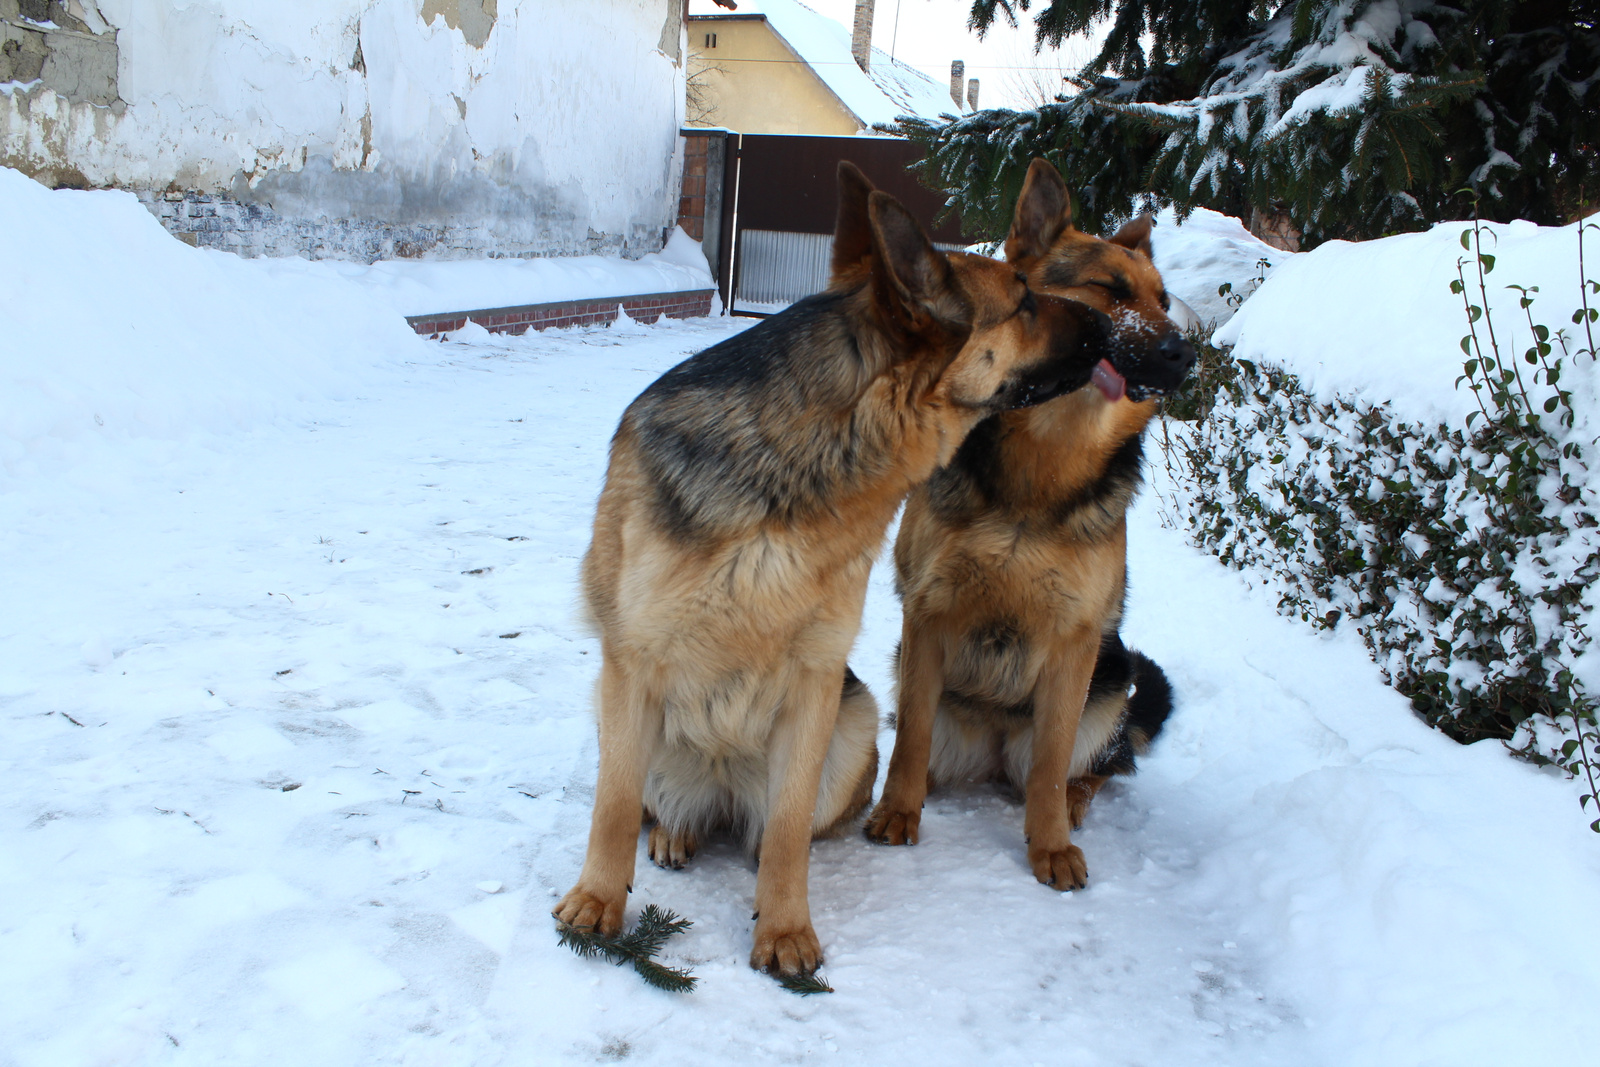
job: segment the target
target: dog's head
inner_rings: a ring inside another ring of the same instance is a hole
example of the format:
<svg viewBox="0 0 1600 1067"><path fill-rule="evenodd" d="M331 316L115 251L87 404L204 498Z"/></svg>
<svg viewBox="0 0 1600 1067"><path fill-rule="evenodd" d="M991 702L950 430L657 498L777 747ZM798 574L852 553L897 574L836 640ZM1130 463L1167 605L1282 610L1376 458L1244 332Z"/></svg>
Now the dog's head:
<svg viewBox="0 0 1600 1067"><path fill-rule="evenodd" d="M1008 262L1024 273L1037 291L1084 302L1109 316L1114 331L1109 356L1094 369L1093 382L1107 401L1114 402L1125 396L1134 401L1169 393L1179 387L1196 360L1196 352L1169 317L1170 299L1152 257L1150 215L1141 216L1105 239L1090 236L1074 228L1067 189L1057 170L1042 158L1032 161L1004 248Z"/></svg>
<svg viewBox="0 0 1600 1067"><path fill-rule="evenodd" d="M1087 385L1095 367L1106 353L1114 331L1109 317L1082 302L1049 296L1030 289L1026 276L1017 267L978 255L938 251L909 211L891 195L874 189L852 164L840 164L840 205L832 261L832 288L866 286L879 325L895 340L897 352L924 365L952 404L983 414L1037 404Z"/></svg>

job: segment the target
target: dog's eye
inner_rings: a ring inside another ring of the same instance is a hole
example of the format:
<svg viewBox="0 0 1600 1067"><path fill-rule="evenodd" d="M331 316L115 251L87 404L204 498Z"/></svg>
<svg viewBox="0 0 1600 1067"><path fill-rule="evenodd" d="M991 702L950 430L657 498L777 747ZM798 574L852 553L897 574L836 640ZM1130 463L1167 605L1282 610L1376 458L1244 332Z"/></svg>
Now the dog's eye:
<svg viewBox="0 0 1600 1067"><path fill-rule="evenodd" d="M1114 278L1107 280L1096 280L1088 282L1087 284L1105 289L1115 300L1127 300L1132 298L1132 291L1126 281L1120 278Z"/></svg>

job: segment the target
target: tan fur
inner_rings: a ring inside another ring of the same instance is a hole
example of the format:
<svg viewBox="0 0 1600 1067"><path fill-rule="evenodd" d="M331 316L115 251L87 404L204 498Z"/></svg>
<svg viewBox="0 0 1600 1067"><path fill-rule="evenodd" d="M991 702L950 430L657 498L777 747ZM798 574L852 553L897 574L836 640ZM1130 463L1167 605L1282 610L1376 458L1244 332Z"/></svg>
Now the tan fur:
<svg viewBox="0 0 1600 1067"><path fill-rule="evenodd" d="M1015 269L978 256L938 255L899 204L842 169L839 248L867 249L831 291L724 344L751 357L708 387L688 361L635 400L619 426L583 572L583 589L603 650L599 713L600 769L588 851L580 879L554 911L562 922L610 933L620 930L645 803L660 822L649 839L653 859L672 867L686 861L709 823L733 824L760 849L752 965L788 974L813 970L822 959L806 896L809 841L866 806L876 768L875 709L868 695L841 690L870 571L887 525L908 491L953 454L970 428L1016 392L1018 375L1062 361L1093 313L1066 302L1041 299L1035 313L1018 310L1033 299ZM786 355L756 375L747 370L766 338ZM870 240L845 229L870 223Z"/></svg>
<svg viewBox="0 0 1600 1067"><path fill-rule="evenodd" d="M927 790L959 780L1001 778L1024 792L1028 858L1038 880L1065 890L1086 884L1087 862L1069 837L1106 779L1089 768L1121 723L1128 694L1117 689L1087 697L1101 639L1117 633L1125 593L1126 508L1138 486L1137 473L1121 478L1128 446L1155 413L1156 401L1109 400L1091 385L1037 407L1003 413L977 432L955 463L909 497L894 554L904 611L895 744L883 796L866 825L867 836L887 844L916 843ZM1170 336L1164 286L1150 259L1149 218L1134 221L1108 242L1075 231L1060 177L1044 161L1035 161L1017 207L1006 255L1039 289L1085 302L1106 313L1122 328L1154 337Z"/></svg>

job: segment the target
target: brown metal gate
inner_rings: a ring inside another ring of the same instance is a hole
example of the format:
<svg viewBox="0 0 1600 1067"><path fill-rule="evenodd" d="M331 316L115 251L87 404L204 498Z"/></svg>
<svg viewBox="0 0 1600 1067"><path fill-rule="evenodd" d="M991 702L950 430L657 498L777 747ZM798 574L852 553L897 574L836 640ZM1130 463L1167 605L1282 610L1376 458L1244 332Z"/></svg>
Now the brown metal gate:
<svg viewBox="0 0 1600 1067"><path fill-rule="evenodd" d="M766 314L825 287L837 206L837 164L843 159L857 164L875 186L899 198L942 247L954 247L962 242L958 218L934 228L933 221L944 205L944 197L923 187L907 168L923 156L919 145L900 138L730 134L726 135L717 262L718 284L726 307L740 314Z"/></svg>

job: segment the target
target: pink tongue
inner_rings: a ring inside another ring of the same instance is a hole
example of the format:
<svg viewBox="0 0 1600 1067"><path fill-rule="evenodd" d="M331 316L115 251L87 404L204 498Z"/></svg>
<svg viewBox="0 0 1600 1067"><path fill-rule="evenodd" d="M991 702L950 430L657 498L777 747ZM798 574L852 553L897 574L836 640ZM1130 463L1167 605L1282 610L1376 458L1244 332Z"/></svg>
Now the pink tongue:
<svg viewBox="0 0 1600 1067"><path fill-rule="evenodd" d="M1098 388L1108 401L1114 402L1122 398L1126 391L1126 380L1112 366L1107 360L1102 359L1092 371L1091 382Z"/></svg>

